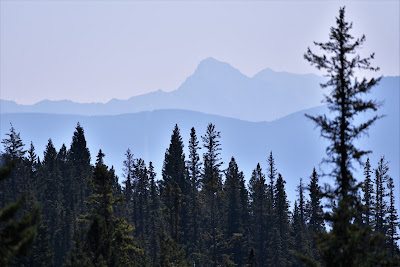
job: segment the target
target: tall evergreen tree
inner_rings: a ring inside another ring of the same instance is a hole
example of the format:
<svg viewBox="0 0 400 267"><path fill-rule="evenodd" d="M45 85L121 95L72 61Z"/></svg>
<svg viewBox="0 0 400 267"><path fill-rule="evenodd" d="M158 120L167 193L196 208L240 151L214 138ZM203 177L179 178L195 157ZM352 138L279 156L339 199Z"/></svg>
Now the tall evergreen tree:
<svg viewBox="0 0 400 267"><path fill-rule="evenodd" d="M197 135L194 127L191 128L188 150L189 148L189 159L187 162L187 166L190 185L189 190L187 197L187 206L188 214L187 212L188 220L187 229L189 229L185 231L185 236L187 247L188 255L191 256L191 260L195 264L199 262L196 256L200 253L200 244L201 238L200 233L201 229L200 228L201 212L199 191L200 185L201 165L198 150L201 149L198 145Z"/></svg>
<svg viewBox="0 0 400 267"><path fill-rule="evenodd" d="M205 220L204 225L206 249L211 260L210 264L213 266L218 266L222 261L222 253L219 244L220 240L222 237L222 231L221 227L223 215L222 206L222 180L220 166L221 168L222 162L220 156L221 147L220 146L220 132L216 131L215 126L211 122L207 127L206 133L202 138L203 144L205 151L203 154L204 167L202 177L202 188L204 215Z"/></svg>
<svg viewBox="0 0 400 267"><path fill-rule="evenodd" d="M161 218L160 209L161 203L159 189L157 184L155 180L156 174L154 171L154 167L151 161L148 166L149 174L149 203L150 211L149 217L150 215L149 236L149 256L154 267L158 261L158 255L160 251L160 246L159 235L161 231Z"/></svg>
<svg viewBox="0 0 400 267"><path fill-rule="evenodd" d="M372 226L373 218L372 220L373 214L373 208L374 202L373 197L374 191L372 182L371 178L371 174L372 172L370 163L368 158L365 165L364 170L364 175L365 177L362 188L363 194L362 202L364 206L363 213L363 222L367 227L371 227Z"/></svg>
<svg viewBox="0 0 400 267"><path fill-rule="evenodd" d="M30 247L34 241L37 233L37 229L39 214L39 207L34 206L32 210L26 211L21 214L26 197L22 196L15 202L9 203L2 209L0 209L0 266L6 266L16 258L26 256L30 250ZM9 163L0 167L0 182L3 182L11 173L15 163Z"/></svg>
<svg viewBox="0 0 400 267"><path fill-rule="evenodd" d="M374 224L374 230L382 235L386 235L386 231L387 231L386 227L385 220L387 209L387 202L386 200L387 194L385 185L389 178L388 171L389 170L388 163L386 162L384 157L380 157L382 158L379 160L377 169L375 171L375 205L374 209L375 213Z"/></svg>
<svg viewBox="0 0 400 267"><path fill-rule="evenodd" d="M311 232L317 234L324 232L324 218L322 202L322 197L323 197L321 188L319 185L319 177L314 167L312 174L310 178L310 183L308 184L309 192L309 201L307 205L308 209L309 217L308 227Z"/></svg>
<svg viewBox="0 0 400 267"><path fill-rule="evenodd" d="M324 161L332 164L333 168L331 175L335 178L336 188L331 192L327 192L333 202L335 198L338 204L334 212L326 218L332 223L332 230L321 238L320 245L323 262L328 266L351 266L367 264L373 261L374 255L368 254L370 250L364 248L370 244L363 239L370 234L362 234L360 227L355 221L356 211L360 206L357 200L357 187L351 171L354 161L360 161L362 156L369 152L356 147L354 141L366 132L369 127L380 117L376 116L358 125L354 123L354 118L358 115L370 110L375 111L379 105L373 100L365 100L365 96L379 80L372 78L368 80L364 78L360 81L355 76L355 70L362 69L375 71L379 68L371 67L370 60L374 58L374 54L366 58L361 58L356 51L362 46L365 40L365 35L355 40L350 31L353 25L345 20L345 8L340 8L339 15L336 20L336 27L331 28L328 43L314 43L327 54L321 56L313 53L309 48L303 57L318 69L324 69L329 79L326 83L322 84L322 88L328 88L332 89L325 99L329 109L332 113L333 118L329 118L325 115L314 116L306 115L311 119L321 128L321 135L330 141L326 150L327 156Z"/></svg>
<svg viewBox="0 0 400 267"><path fill-rule="evenodd" d="M397 233L397 229L399 226L399 220L396 207L395 206L394 183L393 178L389 176L387 184L387 188L389 189L389 204L387 212L387 233L389 245L389 254L393 259L397 254L397 260L399 260L400 254L399 248L397 244L396 243L398 239L399 241L399 237Z"/></svg>
<svg viewBox="0 0 400 267"><path fill-rule="evenodd" d="M271 266L286 266L291 264L290 259L291 258L288 252L290 245L290 233L289 218L290 214L289 209L289 205L286 194L284 184L286 183L283 179L281 174L279 172L274 189L274 216L273 241L276 246L272 248L273 254L272 252Z"/></svg>
<svg viewBox="0 0 400 267"><path fill-rule="evenodd" d="M224 192L225 218L224 222L225 226L225 238L228 243L227 255L232 255L233 262L239 266L244 265L247 255L247 249L245 239L245 227L243 223L244 214L246 207L243 207L243 204L247 205L247 203L242 203L241 183L244 178L243 173L239 171L237 164L234 158L232 157L225 175L226 177L224 185Z"/></svg>
<svg viewBox="0 0 400 267"><path fill-rule="evenodd" d="M251 217L252 233L252 239L254 244L258 262L260 266L265 266L267 258L266 257L267 235L268 234L267 230L268 210L267 212L268 200L267 196L268 192L268 189L265 177L259 164L258 163L256 169L253 170L251 178L249 182L249 187L250 203L252 218Z"/></svg>
<svg viewBox="0 0 400 267"><path fill-rule="evenodd" d="M72 266L82 266L83 264L91 266L145 266L144 252L137 248L134 243L132 235L133 227L127 223L124 219L116 217L113 212L113 208L118 200L114 198L113 191L113 179L112 175L103 161L104 155L100 149L98 154L96 163L91 182L92 191L93 193L89 202L91 213L86 215L81 219L89 225L87 232L81 244L77 244L76 248L71 254L67 265Z"/></svg>
<svg viewBox="0 0 400 267"><path fill-rule="evenodd" d="M164 182L164 187L168 184L172 185L172 187L174 183L177 183L183 194L186 195L188 190L188 183L186 179L185 170L185 156L183 152L183 142L180 134L180 130L176 124L171 135L171 140L170 145L166 152L163 167L162 174Z"/></svg>
<svg viewBox="0 0 400 267"><path fill-rule="evenodd" d="M84 130L78 122L75 131L73 135L71 144L68 156L72 166L72 173L74 184L74 189L73 193L75 206L75 214L77 215L85 213L84 206L84 201L88 199L90 192L89 181L92 171L90 163L90 153L86 143L86 139L84 134Z"/></svg>

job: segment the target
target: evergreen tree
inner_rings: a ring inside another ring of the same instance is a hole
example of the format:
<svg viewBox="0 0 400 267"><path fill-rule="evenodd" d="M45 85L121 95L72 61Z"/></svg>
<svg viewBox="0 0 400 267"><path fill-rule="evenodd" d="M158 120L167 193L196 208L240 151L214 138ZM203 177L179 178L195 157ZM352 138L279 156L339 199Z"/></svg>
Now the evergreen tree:
<svg viewBox="0 0 400 267"><path fill-rule="evenodd" d="M185 231L185 236L187 247L188 255L193 257L191 259L195 265L197 260L195 255L199 253L201 237L200 234L200 225L201 215L199 190L200 184L201 166L198 150L201 149L198 145L199 143L197 139L195 128L191 128L189 143L189 159L187 163L188 174L190 183L189 190L187 198L188 214L188 220L187 231Z"/></svg>
<svg viewBox="0 0 400 267"><path fill-rule="evenodd" d="M42 207L42 212L45 223L49 228L51 235L50 242L54 258L55 265L61 266L66 253L65 248L68 247L69 237L63 236L64 230L67 227L64 207L63 184L63 178L60 171L60 165L57 158L58 154L50 138L44 152L44 157L41 168L38 193L38 200Z"/></svg>
<svg viewBox="0 0 400 267"><path fill-rule="evenodd" d="M254 244L258 262L261 266L265 266L267 261L265 250L266 252L267 238L267 227L268 213L267 208L268 204L268 200L267 196L269 188L267 186L265 176L262 172L260 165L261 164L257 164L257 168L253 170L251 178L249 182L249 186L250 204L252 217L251 222L253 232L252 233L253 238L252 239Z"/></svg>
<svg viewBox="0 0 400 267"><path fill-rule="evenodd" d="M186 179L185 170L185 156L183 152L183 142L180 134L180 130L176 124L173 131L173 133L171 136L171 142L169 147L166 151L165 156L162 173L163 178L165 187L168 184L172 185L175 183L177 183L183 194L186 195L188 191L188 183Z"/></svg>
<svg viewBox="0 0 400 267"><path fill-rule="evenodd" d="M125 197L125 215L129 223L133 221L133 181L134 161L133 154L129 148L128 148L125 154L126 158L123 163L123 176L125 179L125 181L123 181L124 186L123 193Z"/></svg>
<svg viewBox="0 0 400 267"><path fill-rule="evenodd" d="M389 254L393 259L397 254L397 260L400 261L399 257L400 253L399 249L396 243L399 238L398 234L397 233L397 229L399 226L399 219L397 213L396 207L395 206L394 183L393 178L389 176L388 180L387 187L389 190L389 204L387 212L387 233L389 245Z"/></svg>
<svg viewBox="0 0 400 267"><path fill-rule="evenodd" d="M288 202L284 186L285 182L282 177L282 176L279 172L274 189L274 216L273 243L277 245L273 247L273 255L271 261L271 266L285 266L290 265L290 256L287 252L289 251L290 243L289 215L290 215Z"/></svg>
<svg viewBox="0 0 400 267"><path fill-rule="evenodd" d="M20 133L17 133L15 129L11 123L10 132L6 134L7 138L3 139L1 143L2 143L4 148L4 152L1 156L3 163L8 163L13 162L13 171L5 181L3 181L3 185L0 189L0 198L1 204L0 208L4 208L9 202L15 202L20 195L28 190L29 178L29 170L25 169L23 163L26 150L24 150L24 146L25 146L20 137Z"/></svg>
<svg viewBox="0 0 400 267"><path fill-rule="evenodd" d="M207 127L206 133L202 138L205 151L203 154L203 159L204 165L202 177L202 185L204 224L204 228L205 244L208 255L211 260L210 265L217 266L222 262L222 253L219 247L222 236L222 231L221 227L223 215L222 206L222 180L220 168L222 164L220 157L220 132L216 131L215 127L216 126L210 123Z"/></svg>
<svg viewBox="0 0 400 267"><path fill-rule="evenodd" d="M373 214L373 208L374 202L373 197L374 191L371 176L372 171L371 170L371 166L368 158L365 165L364 170L365 179L362 187L363 195L362 202L364 206L363 213L363 222L367 227L371 227L372 226L373 218L372 220Z"/></svg>
<svg viewBox="0 0 400 267"><path fill-rule="evenodd" d="M324 216L322 203L321 203L323 195L321 189L319 185L319 177L314 167L308 186L309 194L309 199L307 205L307 211L309 219L308 220L308 230L312 236L311 245L311 257L316 260L320 262L320 255L317 248L317 244L315 241L315 237L324 232L325 227L324 222Z"/></svg>
<svg viewBox="0 0 400 267"><path fill-rule="evenodd" d="M298 198L294 204L294 210L292 216L292 227L293 235L292 233L293 239L293 245L294 255L299 253L303 255L310 255L310 238L306 224L306 206L304 192L304 187L302 182L302 178L300 178L300 182L297 189L298 193ZM297 266L301 265L301 261L295 256L292 263Z"/></svg>
<svg viewBox="0 0 400 267"><path fill-rule="evenodd" d="M350 33L352 25L345 20L345 9L340 7L339 16L336 20L336 27L332 27L330 31L330 41L323 43L314 43L329 55L315 55L309 48L304 58L319 69L326 70L329 80L320 86L324 88L332 88L331 92L325 98L328 108L332 113L333 118L329 118L325 115L314 116L306 115L311 119L321 128L321 135L329 140L331 144L326 148L327 156L324 161L333 165L333 171L331 175L336 179L336 188L327 194L332 201L336 198L337 204L334 212L326 218L332 223L332 230L320 238L320 245L323 262L328 266L351 266L367 264L373 261L374 255L368 254L371 249L366 249L370 243L365 240L369 235L355 222L356 210L360 208L357 198L357 188L351 169L355 160L360 162L362 156L369 153L356 147L353 142L362 135L366 133L368 129L379 117L375 116L357 126L354 122L354 117L369 110L376 111L378 104L374 101L363 98L379 80L372 78L368 80L364 78L360 81L354 77L356 69L378 70L370 65L370 61L375 55L362 59L357 53L357 49L365 42L365 36L355 40Z"/></svg>
<svg viewBox="0 0 400 267"><path fill-rule="evenodd" d="M224 185L224 189L225 221L224 219L225 227L225 238L228 243L227 255L233 255L232 261L239 266L244 265L247 254L247 249L245 239L245 234L243 221L245 209L242 202L241 182L244 180L243 172L239 171L237 164L233 156L225 173L226 177Z"/></svg>
<svg viewBox="0 0 400 267"><path fill-rule="evenodd" d="M26 197L22 196L15 202L10 203L0 210L0 266L7 266L13 259L27 255L30 250L30 247L34 241L37 233L37 229L39 214L39 207L34 206L32 210L26 211L21 214ZM10 174L16 163L12 162L0 167L0 182L3 182Z"/></svg>
<svg viewBox="0 0 400 267"><path fill-rule="evenodd" d="M83 264L91 266L145 266L146 263L143 251L137 248L134 243L132 235L133 227L124 220L115 216L113 210L118 201L113 194L113 175L103 161L104 155L100 149L98 154L96 164L91 181L92 193L91 200L87 202L91 209L91 213L82 217L82 221L87 223L89 227L86 234L80 244L78 243L75 249L71 254L69 260L68 265L73 266L82 266Z"/></svg>
<svg viewBox="0 0 400 267"><path fill-rule="evenodd" d="M90 163L90 153L86 143L86 139L84 134L84 130L78 122L75 131L73 135L71 144L68 156L72 166L73 185L74 189L72 193L74 198L75 207L74 209L76 216L84 213L84 201L87 200L90 194L89 181L92 171Z"/></svg>
<svg viewBox="0 0 400 267"><path fill-rule="evenodd" d="M388 169L389 171L388 163L386 162L384 157L380 157L382 158L379 160L377 169L375 171L375 205L374 209L375 213L374 224L374 230L378 233L385 235L387 230L386 227L385 220L387 209L387 203L386 198L387 196L385 183L389 180Z"/></svg>
<svg viewBox="0 0 400 267"><path fill-rule="evenodd" d="M152 162L149 162L149 168L148 166L149 174L149 181L150 185L149 190L150 212L149 239L149 252L151 263L155 266L158 261L158 256L160 249L159 234L161 230L160 202L161 202L159 194L159 189L155 180L156 175Z"/></svg>

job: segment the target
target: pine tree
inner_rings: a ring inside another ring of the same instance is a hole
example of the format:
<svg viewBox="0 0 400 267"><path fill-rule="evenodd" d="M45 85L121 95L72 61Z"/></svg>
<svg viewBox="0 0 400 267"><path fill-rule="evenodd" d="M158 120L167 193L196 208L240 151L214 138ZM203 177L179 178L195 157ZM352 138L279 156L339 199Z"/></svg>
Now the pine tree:
<svg viewBox="0 0 400 267"><path fill-rule="evenodd" d="M149 252L151 263L155 266L158 261L158 254L160 250L159 234L161 230L161 226L160 203L161 202L159 193L159 189L155 180L156 175L152 162L149 162L149 168L148 166L149 174L149 197L150 205L149 203L150 211L149 209L150 214L149 237Z"/></svg>
<svg viewBox="0 0 400 267"><path fill-rule="evenodd" d="M217 266L222 262L222 253L220 250L219 243L222 236L222 231L221 227L223 215L221 203L222 199L222 180L220 168L222 164L220 157L220 132L216 131L215 127L216 126L210 123L207 127L206 133L202 138L205 151L203 154L203 159L204 165L202 177L203 213L205 221L204 226L205 244L207 249L208 255L211 260L210 265Z"/></svg>
<svg viewBox="0 0 400 267"><path fill-rule="evenodd" d="M245 228L243 221L245 209L242 202L241 182L244 180L243 172L239 171L237 164L233 156L225 173L224 193L225 217L224 224L225 222L225 239L228 243L227 255L232 255L233 262L239 266L243 265L246 259L247 253L245 238Z"/></svg>
<svg viewBox="0 0 400 267"><path fill-rule="evenodd" d="M39 214L39 206L34 206L32 210L26 211L21 214L26 197L22 196L15 202L10 203L0 210L0 266L6 266L14 259L22 256L26 256L30 250L30 247L34 241L37 233L37 229ZM0 167L0 182L3 182L10 174L16 163L12 162Z"/></svg>
<svg viewBox="0 0 400 267"><path fill-rule="evenodd" d="M113 192L113 175L103 161L104 155L100 149L98 154L96 164L91 181L92 192L91 200L87 202L91 209L91 213L82 217L82 221L87 223L89 227L81 242L77 244L75 249L71 254L67 265L72 266L82 266L83 264L91 266L145 266L146 263L143 251L137 248L134 243L132 235L133 227L127 223L124 219L116 217L113 211L116 204L119 200L114 197Z"/></svg>
<svg viewBox="0 0 400 267"><path fill-rule="evenodd" d="M389 176L387 184L387 188L389 189L389 204L387 212L387 233L389 245L389 254L393 259L397 254L397 260L400 261L399 257L400 253L398 246L395 242L400 239L397 233L397 229L399 226L399 219L397 213L396 207L395 206L394 183L393 178Z"/></svg>
<svg viewBox="0 0 400 267"><path fill-rule="evenodd" d="M306 224L306 206L304 192L304 187L302 182L302 178L300 178L300 182L297 188L298 194L298 198L294 204L294 210L292 216L292 223L291 221L292 226L293 246L294 254L309 255L310 253L310 236L307 229ZM298 257L294 257L293 262L296 265L302 265Z"/></svg>
<svg viewBox="0 0 400 267"><path fill-rule="evenodd" d="M183 142L180 134L180 130L176 124L173 131L173 133L171 136L171 142L169 147L166 151L165 156L162 173L163 178L165 187L168 184L172 185L175 183L177 183L183 194L186 195L188 191L188 183L186 179L185 172L185 156L183 152Z"/></svg>
<svg viewBox="0 0 400 267"><path fill-rule="evenodd" d="M332 27L330 31L330 41L323 43L314 43L327 54L321 56L313 53L309 48L303 57L318 69L326 70L326 76L330 78L326 83L322 84L322 88L333 88L325 99L329 109L332 113L333 118L329 118L325 115L314 116L306 115L311 119L321 128L321 135L330 141L330 145L326 148L327 156L323 162L331 163L333 167L332 175L336 180L336 188L327 194L332 201L337 200L337 206L334 212L326 218L332 223L332 230L321 238L320 245L324 264L331 266L353 266L368 263L375 256L368 254L370 249L364 249L369 244L365 239L369 235L354 222L356 211L360 206L357 200L357 187L351 171L354 161L360 162L362 156L370 153L356 147L353 142L362 135L366 133L368 129L379 117L375 116L359 125L355 124L353 119L358 115L370 110L376 111L378 104L374 101L363 98L379 80L372 78L368 80L364 78L360 81L355 77L355 70L362 69L375 71L379 68L371 67L370 62L374 55L363 59L356 53L365 40L365 36L355 40L350 33L352 25L345 20L345 9L340 7L339 16L336 20L336 27Z"/></svg>
<svg viewBox="0 0 400 267"><path fill-rule="evenodd" d="M312 237L311 244L311 255L313 259L320 261L320 255L317 248L317 244L315 241L315 237L320 234L324 232L325 227L324 222L324 216L322 203L322 197L323 197L321 189L319 185L319 177L314 167L308 186L309 194L309 199L307 205L307 212L309 217L308 224L308 229Z"/></svg>
<svg viewBox="0 0 400 267"><path fill-rule="evenodd" d="M123 181L124 186L123 193L125 197L125 215L128 221L129 222L133 222L133 181L134 161L133 154L129 148L128 148L125 154L126 158L123 163L123 176L125 179L125 181Z"/></svg>
<svg viewBox="0 0 400 267"><path fill-rule="evenodd" d="M371 227L372 226L373 218L372 220L373 214L373 208L374 202L373 197L374 191L371 176L372 171L371 170L371 166L368 158L365 165L364 170L365 179L362 187L363 195L362 202L364 206L363 213L363 222L367 227Z"/></svg>
<svg viewBox="0 0 400 267"><path fill-rule="evenodd" d="M24 150L24 146L25 146L20 137L20 133L17 133L15 129L11 123L10 132L6 134L8 138L3 139L1 143L2 143L4 148L4 152L1 156L3 162L8 163L13 162L14 166L13 171L5 181L3 181L3 185L0 189L0 198L1 204L0 208L4 208L9 202L13 201L17 201L18 196L20 196L23 192L27 190L27 186L29 182L29 171L24 168L23 160L27 150Z"/></svg>
<svg viewBox="0 0 400 267"><path fill-rule="evenodd" d="M252 214L251 223L253 232L252 234L253 238L252 239L254 244L258 262L261 266L265 266L267 258L265 253L267 242L267 222L269 214L267 212L268 200L267 196L269 188L267 186L265 176L262 172L262 170L259 163L256 168L253 170L251 178L249 182L249 189L251 213Z"/></svg>
<svg viewBox="0 0 400 267"><path fill-rule="evenodd" d="M384 157L380 157L382 158L379 160L377 169L375 171L375 205L374 212L375 210L374 218L374 230L382 235L386 235L385 219L386 215L387 207L387 203L386 199L387 195L385 184L389 180L388 169L389 171L388 163L386 162Z"/></svg>
<svg viewBox="0 0 400 267"><path fill-rule="evenodd" d="M72 166L72 173L74 184L73 182L74 189L73 193L75 206L74 211L77 216L84 213L85 211L84 201L87 200L90 194L89 181L90 176L92 171L90 163L90 153L86 143L86 139L84 134L84 130L78 122L75 131L73 135L71 144L68 156Z"/></svg>
<svg viewBox="0 0 400 267"><path fill-rule="evenodd" d="M289 209L289 205L286 194L284 186L285 182L282 177L282 176L279 172L274 189L274 229L273 242L277 245L273 249L273 256L271 262L271 266L286 266L290 264L289 245L290 247L290 237L289 218L290 214Z"/></svg>
<svg viewBox="0 0 400 267"><path fill-rule="evenodd" d="M188 256L190 256L194 264L198 263L198 260L195 255L199 253L201 237L200 234L200 227L201 213L199 190L200 184L201 166L198 150L201 149L198 145L199 143L197 139L195 128L191 128L189 143L189 159L187 163L188 174L190 183L189 190L187 198L188 214L187 212L188 220L187 218L188 223L187 228L189 229L185 231L185 237L187 246Z"/></svg>

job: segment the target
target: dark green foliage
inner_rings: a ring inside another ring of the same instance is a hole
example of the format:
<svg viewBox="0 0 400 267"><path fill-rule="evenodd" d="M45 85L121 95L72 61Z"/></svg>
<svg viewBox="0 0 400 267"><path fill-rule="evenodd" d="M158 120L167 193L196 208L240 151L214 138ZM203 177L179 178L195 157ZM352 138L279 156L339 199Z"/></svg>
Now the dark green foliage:
<svg viewBox="0 0 400 267"><path fill-rule="evenodd" d="M183 194L186 195L188 191L188 183L186 179L185 170L185 156L183 152L183 144L179 129L176 124L171 137L171 141L170 145L165 154L165 156L162 173L164 185L165 186L168 184L172 185L175 183L177 183Z"/></svg>
<svg viewBox="0 0 400 267"><path fill-rule="evenodd" d="M201 208L200 197L199 193L200 181L201 169L200 158L198 152L199 148L195 129L192 127L191 129L189 143L189 159L187 162L188 175L190 184L189 187L189 191L187 197L187 221L188 222L187 227L188 230L186 231L187 249L189 255L194 255L190 258L195 264L196 262L195 255L200 253L200 244L201 238L200 234Z"/></svg>
<svg viewBox="0 0 400 267"><path fill-rule="evenodd" d="M133 227L123 219L115 217L114 212L115 205L119 200L114 197L113 190L113 183L114 175L112 171L108 170L103 160L104 155L100 149L98 154L95 169L91 181L92 195L89 202L87 202L91 209L91 213L82 217L82 221L88 224L87 234L84 236L81 244L77 244L75 249L70 256L69 265L74 266L78 266L81 264L87 264L90 266L144 266L145 262L144 253L134 245L132 235Z"/></svg>
<svg viewBox="0 0 400 267"><path fill-rule="evenodd" d="M320 115L315 117L307 115L321 130L321 135L331 142L326 150L327 156L323 161L332 164L333 168L331 175L335 178L336 186L334 190L327 191L325 195L329 197L332 203L336 200L337 204L335 208L326 218L331 224L332 230L328 233L320 235L319 246L323 263L328 266L358 266L375 262L376 258L371 251L373 246L368 229L361 229L357 221L357 211L361 208L358 198L358 187L351 172L354 160L360 162L362 156L370 153L354 146L354 141L362 135L366 133L368 129L379 117L375 115L370 119L358 125L355 124L354 119L357 115L370 111L376 111L378 106L377 102L372 100L366 100L365 96L379 80L372 78L368 80L364 78L360 81L354 76L357 69L378 70L370 65L370 61L375 55L363 59L356 53L365 40L365 36L354 40L350 33L352 24L345 21L345 8L340 8L339 15L336 19L336 27L331 28L328 43L314 43L326 53L321 56L315 54L309 49L303 57L318 69L325 70L329 80L320 86L332 89L326 96L325 100L334 118L329 118L325 115Z"/></svg>
<svg viewBox="0 0 400 267"><path fill-rule="evenodd" d="M257 260L255 254L254 248L252 247L249 252L248 259L248 261L246 267L257 267L258 265Z"/></svg>
<svg viewBox="0 0 400 267"><path fill-rule="evenodd" d="M149 224L149 254L152 264L155 265L158 261L158 255L160 251L160 243L158 234L161 228L161 216L160 211L161 201L159 195L159 189L157 184L155 180L156 174L153 166L151 161L149 164L149 183L150 181L149 196L150 217Z"/></svg>
<svg viewBox="0 0 400 267"><path fill-rule="evenodd" d="M277 171L272 153L268 157L267 175L263 174L259 163L253 172L247 191L244 176L233 156L225 172L221 171L220 144L220 134L212 123L208 125L203 141L203 166L200 161L196 132L192 127L188 146L189 154L187 163L183 151L183 146L178 127L174 129L165 157L162 180L157 180L152 162L147 166L143 159L135 159L129 149L126 154L123 188L119 183L113 167L109 169L104 162L104 155L100 150L95 167L90 165L90 156L83 133L83 129L78 125L69 151L64 144L57 152L50 138L41 163L32 143L27 154L24 150L22 141L14 128L4 141L6 152L1 155L1 163L11 159L15 169L2 184L0 188L2 204L15 201L16 195L26 191L26 201L22 198L0 211L0 220L13 217L14 222L0 224L0 249L2 265L7 261L12 266L225 266L326 266L351 264L365 266L383 265L388 266L399 266L398 229L399 222L394 200L394 181L389 175L387 162L382 157L375 172L374 186L371 180L371 168L368 161L365 168L366 181L362 185L363 195L359 194L358 187L351 182L345 199L337 190L323 192L318 184L318 176L314 168L308 185L309 199L305 196L303 181L298 188L298 196L291 216L283 178ZM323 195L329 197L332 210L325 218L330 230L325 229L322 202ZM9 165L4 165L0 170L2 177L10 173ZM42 215L38 215L36 200L43 206ZM351 260L343 257L352 254ZM85 195L92 191L90 198ZM226 179L222 182L223 173ZM78 216L85 211L86 215Z"/></svg>
<svg viewBox="0 0 400 267"><path fill-rule="evenodd" d="M249 186L251 213L252 214L251 219L252 230L253 242L255 246L256 256L257 254L257 260L260 266L264 266L266 262L265 251L268 243L267 234L269 233L267 227L267 220L269 219L268 208L268 202L269 198L267 197L268 191L267 193L268 188L266 183L265 176L262 172L262 170L259 163L256 168L252 173L252 176L249 182Z"/></svg>
<svg viewBox="0 0 400 267"><path fill-rule="evenodd" d="M31 210L21 213L25 202L25 197L22 196L15 202L9 204L0 210L0 265L5 266L15 258L25 256L27 256L29 252L37 234L37 229L39 214L39 207L33 206ZM14 162L11 162L6 165L0 167L0 183L3 183L5 179L9 176L13 168Z"/></svg>
<svg viewBox="0 0 400 267"><path fill-rule="evenodd" d="M374 202L373 197L374 191L371 176L372 171L371 170L371 166L368 158L365 165L364 169L364 173L365 177L362 188L363 195L362 202L364 206L363 211L363 223L367 226L372 227L373 218L373 210Z"/></svg>
<svg viewBox="0 0 400 267"><path fill-rule="evenodd" d="M74 200L75 205L74 210L75 215L78 216L85 212L85 208L84 201L87 200L90 195L89 179L91 175L92 171L90 163L90 153L86 143L86 139L84 135L84 131L80 124L78 123L74 132L68 156L72 166L73 192L72 192Z"/></svg>
<svg viewBox="0 0 400 267"><path fill-rule="evenodd" d="M220 168L222 164L220 157L220 132L216 131L215 127L216 126L210 123L207 127L206 134L202 136L203 146L205 150L203 154L203 160L204 164L202 178L202 188L203 218L205 250L210 260L210 263L205 263L215 266L223 262L221 249L222 243L222 221L223 217L222 202L222 177Z"/></svg>
<svg viewBox="0 0 400 267"><path fill-rule="evenodd" d="M284 186L285 182L282 177L279 172L274 189L274 213L275 221L274 219L273 238L273 244L277 244L273 249L273 254L271 264L271 266L286 266L290 264L290 255L286 253L289 249L290 245L290 237L289 218L290 214L289 210L289 206Z"/></svg>
<svg viewBox="0 0 400 267"><path fill-rule="evenodd" d="M386 218L387 225L387 231L389 251L389 255L393 258L397 255L397 260L400 261L399 257L400 253L398 245L397 246L396 241L400 239L397 233L397 229L399 226L399 220L397 212L395 205L394 186L394 182L392 177L389 177L387 182L387 186L389 190L389 205L387 211L387 220Z"/></svg>
<svg viewBox="0 0 400 267"><path fill-rule="evenodd" d="M239 266L243 266L246 261L247 253L247 244L246 240L247 234L245 231L246 227L244 220L248 217L248 208L247 189L243 188L244 178L243 172L239 171L237 164L233 156L226 171L226 177L224 185L224 190L225 218L224 222L225 226L225 240L227 241L228 245L226 252L227 255L232 255L232 261Z"/></svg>
<svg viewBox="0 0 400 267"><path fill-rule="evenodd" d="M385 218L387 210L387 204L386 197L387 195L385 183L387 182L389 178L388 172L389 168L388 165L383 156L378 163L378 167L375 171L375 193L374 222L374 231L384 235L387 231L385 223Z"/></svg>

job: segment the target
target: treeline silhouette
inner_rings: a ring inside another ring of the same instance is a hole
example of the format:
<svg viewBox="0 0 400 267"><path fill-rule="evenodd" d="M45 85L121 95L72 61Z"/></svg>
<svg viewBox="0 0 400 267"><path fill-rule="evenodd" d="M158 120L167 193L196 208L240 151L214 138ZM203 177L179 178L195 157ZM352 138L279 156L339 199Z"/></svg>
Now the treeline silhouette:
<svg viewBox="0 0 400 267"><path fill-rule="evenodd" d="M365 40L365 36L355 39L349 32L353 25L344 19L345 8L341 8L334 27L330 28L329 42L314 44L325 53L319 56L308 49L304 58L320 70L324 70L329 79L320 87L333 89L324 97L331 115L307 116L320 128L321 136L329 141L324 162L332 166L332 185L320 186L317 171L312 169L308 182L300 179L295 203L290 210L284 179L276 168L273 154L266 155L267 169L263 171L258 163L247 183L233 156L226 169L222 169L220 133L211 122L199 142L195 129L191 129L188 145L189 156L183 153L183 141L177 124L173 130L170 144L166 151L160 180L156 180L156 174L152 163L134 157L133 152L127 149L121 186L113 168L104 164L105 155L100 149L93 167L82 127L78 123L69 148L64 145L57 151L50 138L41 161L36 155L33 143L26 152L20 136L12 126L3 142L4 150L1 155L0 182L0 265L23 266L301 266L400 266L397 230L399 223L395 202L393 177L388 175L389 167L383 156L373 169L368 159L364 164L361 158L371 152L357 147L355 143L380 116L376 115L360 124L355 119L364 113L377 111L379 103L365 97L381 78L357 79L355 73L357 69L378 71L370 62L374 55L363 58L356 53ZM357 161L365 166L363 177L353 176L353 164Z"/></svg>
<svg viewBox="0 0 400 267"><path fill-rule="evenodd" d="M64 145L57 151L50 138L41 160L36 154L32 143L26 152L20 136L13 127L2 142L4 147L1 157L3 162L14 161L13 171L2 184L0 192L1 208L17 200L20 195L25 194L25 212L34 209L36 202L42 207L38 221L37 235L31 247L31 253L17 258L9 262L10 266L202 266L302 266L300 254L318 260L320 256L318 245L312 236L326 232L322 202L323 195L316 170L310 171L310 177L307 182L300 180L297 192L297 199L290 211L285 188L285 180L275 167L275 160L271 151L267 159L268 166L265 171L257 164L247 184L244 176L233 157L224 171L221 167L220 133L213 124L209 124L200 144L195 129L191 129L188 145L189 155L184 155L182 138L178 126L173 129L170 144L166 151L162 172L162 179L158 180L152 164L134 156L131 150L127 149L121 186L113 168L105 165L103 152L99 150L95 166L90 165L90 153L87 147L83 129L78 122L69 149ZM365 166L365 174L362 192L359 196L364 207L357 216L361 226L370 227L385 238L379 240L383 258L394 258L399 252L396 230L398 223L394 200L394 183L388 172L388 163L382 157L374 171L367 159Z"/></svg>

